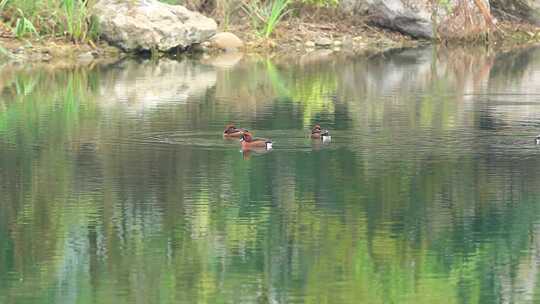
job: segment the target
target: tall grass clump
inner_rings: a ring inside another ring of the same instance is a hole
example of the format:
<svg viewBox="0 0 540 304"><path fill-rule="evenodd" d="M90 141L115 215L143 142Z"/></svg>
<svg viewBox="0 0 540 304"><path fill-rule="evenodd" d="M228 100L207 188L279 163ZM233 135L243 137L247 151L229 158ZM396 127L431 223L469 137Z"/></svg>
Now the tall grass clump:
<svg viewBox="0 0 540 304"><path fill-rule="evenodd" d="M39 35L36 29L31 21L25 17L24 13L20 8L16 11L18 12L18 16L16 19L14 29L14 33L17 38L21 38L30 34L30 35L34 35L39 36Z"/></svg>
<svg viewBox="0 0 540 304"><path fill-rule="evenodd" d="M16 37L21 38L35 36L63 36L73 40L75 42L82 42L96 39L98 35L98 30L95 22L90 15L90 7L93 5L92 0L0 0L0 16L5 24L11 28Z"/></svg>
<svg viewBox="0 0 540 304"><path fill-rule="evenodd" d="M282 18L290 12L289 5L292 0L277 0L263 1L260 0L256 1L252 1L244 2L243 8L250 18L258 34L265 38L269 38Z"/></svg>
<svg viewBox="0 0 540 304"><path fill-rule="evenodd" d="M64 31L68 33L75 41L83 41L89 38L96 38L97 34L95 31L96 27L95 26L96 22L91 19L88 9L88 0L64 0L60 2L64 13L60 18L60 22L63 26Z"/></svg>

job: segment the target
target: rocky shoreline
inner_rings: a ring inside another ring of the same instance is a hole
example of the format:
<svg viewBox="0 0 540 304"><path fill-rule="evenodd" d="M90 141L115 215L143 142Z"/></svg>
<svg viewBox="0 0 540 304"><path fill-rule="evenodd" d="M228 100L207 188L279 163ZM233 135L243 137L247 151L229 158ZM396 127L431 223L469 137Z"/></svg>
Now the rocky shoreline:
<svg viewBox="0 0 540 304"><path fill-rule="evenodd" d="M262 38L251 29L248 20L227 26L229 32L222 32L215 21L197 12L192 12L181 6L164 4L155 0L148 0L139 6L132 7L124 2L112 0L101 0L95 9L102 31L102 40L96 43L91 41L77 44L63 38L18 39L6 32L0 37L0 56L9 61L24 62L40 62L89 63L94 61L113 60L128 56L174 56L180 53L188 53L203 54L203 58L214 57L223 52L238 52L276 57L305 56L311 54L315 57L328 56L332 54L357 55L370 55L394 49L412 48L430 43L451 44L482 44L495 49L505 49L540 43L540 28L532 24L504 21L499 23L480 39L466 39L453 37L446 39L435 39L434 33L427 35L426 28L421 29L426 35L406 35L400 32L375 26L366 20L355 15L339 13L329 10L312 19L300 18L290 18L282 21L270 38ZM126 18L117 18L118 14L123 14ZM396 30L394 26L385 26Z"/></svg>
<svg viewBox="0 0 540 304"><path fill-rule="evenodd" d="M238 52L247 55L260 55L274 57L288 57L295 56L299 57L312 54L316 57L325 56L332 54L359 55L367 55L379 53L394 49L410 48L429 43L425 41L419 41L391 32L360 32L355 36L346 33L338 37L331 37L322 34L316 37L295 35L293 30L283 29L283 35L288 32L293 39L277 39L269 41L262 41L255 38L251 41L245 42L236 35L227 32L219 33L216 37L226 36L229 38L222 41L213 39L186 49L155 53L147 52L136 53L123 50L104 41L97 43L75 44L68 40L60 39L21 40L14 38L0 38L0 43L8 54L3 53L3 60L8 61L26 63L46 62L51 63L87 64L95 61L116 60L125 57L173 57L179 54L189 54L204 58L213 57L218 57L222 54Z"/></svg>

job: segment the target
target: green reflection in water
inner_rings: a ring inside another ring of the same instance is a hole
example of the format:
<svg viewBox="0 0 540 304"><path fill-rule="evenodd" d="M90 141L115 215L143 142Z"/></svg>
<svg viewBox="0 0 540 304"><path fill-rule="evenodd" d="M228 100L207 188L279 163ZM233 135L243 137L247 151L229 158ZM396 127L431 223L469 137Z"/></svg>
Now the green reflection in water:
<svg viewBox="0 0 540 304"><path fill-rule="evenodd" d="M312 63L283 63L245 59L229 70L189 61L127 62L84 69L6 69L3 74L0 107L0 303L456 303L534 302L538 301L539 211L538 149L529 141L537 126L535 114L539 95L533 78L540 70L540 53L535 49L504 55L457 50L436 52L425 49L366 59L341 59ZM275 149L269 153L241 155L237 141L224 141L219 132L230 120L276 140ZM306 139L307 127L321 119L333 133L333 142L328 146ZM525 71L505 73L506 65Z"/></svg>

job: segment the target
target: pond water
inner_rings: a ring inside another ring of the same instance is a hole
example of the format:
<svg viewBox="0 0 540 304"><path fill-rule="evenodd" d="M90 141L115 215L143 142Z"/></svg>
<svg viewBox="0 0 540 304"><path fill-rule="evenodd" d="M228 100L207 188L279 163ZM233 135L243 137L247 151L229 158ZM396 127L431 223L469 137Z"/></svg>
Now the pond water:
<svg viewBox="0 0 540 304"><path fill-rule="evenodd" d="M503 303L530 303L540 301L540 151L533 138L540 133L540 47L498 54L474 49L437 50L425 48L360 58L309 56L287 61L231 56L208 60L123 61L114 64L74 68L4 66L0 80L0 303ZM221 133L229 121L252 131L257 136L273 138L273 149L266 153L241 153L239 140L223 140ZM308 138L309 128L317 122L331 131L332 141L326 145Z"/></svg>

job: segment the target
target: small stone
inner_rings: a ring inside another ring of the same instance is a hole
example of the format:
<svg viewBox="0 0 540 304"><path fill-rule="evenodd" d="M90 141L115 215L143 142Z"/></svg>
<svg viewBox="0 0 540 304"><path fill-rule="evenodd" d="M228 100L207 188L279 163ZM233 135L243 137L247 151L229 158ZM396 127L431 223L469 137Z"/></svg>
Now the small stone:
<svg viewBox="0 0 540 304"><path fill-rule="evenodd" d="M315 41L316 46L321 47L330 47L333 43L332 39L327 38L325 37L321 37Z"/></svg>
<svg viewBox="0 0 540 304"><path fill-rule="evenodd" d="M27 60L32 61L36 61L34 62L41 61L49 61L51 58L51 56L47 54L35 53L31 53L26 56L26 58Z"/></svg>
<svg viewBox="0 0 540 304"><path fill-rule="evenodd" d="M342 45L342 41L337 40L335 41L334 42L334 46L337 46L338 47Z"/></svg>
<svg viewBox="0 0 540 304"><path fill-rule="evenodd" d="M16 48L13 52L13 53L18 54L20 54L24 52L24 47L20 47Z"/></svg>
<svg viewBox="0 0 540 304"><path fill-rule="evenodd" d="M213 36L210 40L211 44L215 47L219 49L228 51L233 50L244 47L243 46L243 41L234 34L232 33L226 32L222 32Z"/></svg>
<svg viewBox="0 0 540 304"><path fill-rule="evenodd" d="M315 43L312 41L307 41L306 43L305 41L305 45L307 48L311 48L315 47Z"/></svg>

